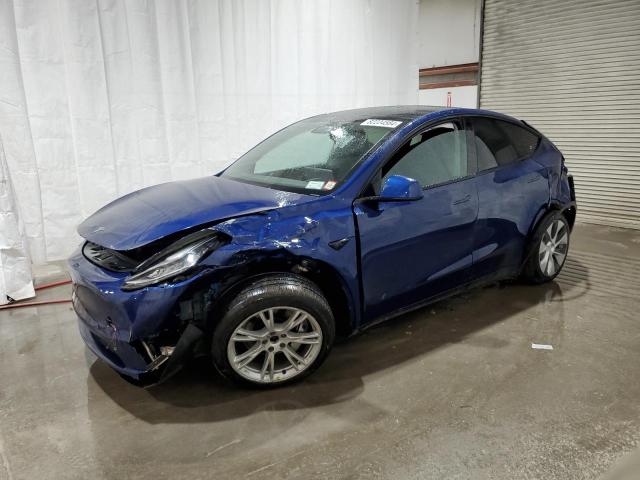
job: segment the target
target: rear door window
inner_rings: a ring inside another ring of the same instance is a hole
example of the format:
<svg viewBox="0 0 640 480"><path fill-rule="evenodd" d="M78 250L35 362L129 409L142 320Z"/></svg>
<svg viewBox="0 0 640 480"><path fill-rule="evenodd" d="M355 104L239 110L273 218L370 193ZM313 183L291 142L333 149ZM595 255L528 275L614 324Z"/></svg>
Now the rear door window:
<svg viewBox="0 0 640 480"><path fill-rule="evenodd" d="M473 118L472 122L474 127L474 138L479 171L485 170L514 163L531 155L535 150L539 142L538 136L523 128L508 122L487 118Z"/></svg>

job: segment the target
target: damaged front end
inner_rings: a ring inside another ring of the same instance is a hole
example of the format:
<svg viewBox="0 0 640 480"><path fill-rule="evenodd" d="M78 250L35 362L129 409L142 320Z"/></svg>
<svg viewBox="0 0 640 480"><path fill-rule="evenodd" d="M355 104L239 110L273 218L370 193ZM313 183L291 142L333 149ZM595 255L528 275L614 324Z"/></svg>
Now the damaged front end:
<svg viewBox="0 0 640 480"><path fill-rule="evenodd" d="M203 338L204 332L194 324L189 323L173 346L162 346L158 347L149 341L145 342L140 342L144 348L147 358L150 362L148 363L147 370L143 372L136 378L124 375L124 378L130 382L142 386L148 386L160 383L166 380L178 372L182 367L191 357L196 347Z"/></svg>
<svg viewBox="0 0 640 480"><path fill-rule="evenodd" d="M359 294L357 283L356 243L348 241L354 237L354 223L350 204L346 206L328 197L320 197L312 210L307 203L310 197L300 196L301 205L294 205L290 194L262 188L255 195L261 202L236 202L233 216L213 219L200 204L197 217L185 205L181 205L181 217L174 219L160 213L157 208L142 211L143 224L131 227L132 219L128 218L117 224L115 217L127 214L121 201L116 213L103 208L97 221L93 216L78 230L87 240L69 259L73 288L73 304L79 318L79 328L84 341L93 352L128 380L140 385L158 383L176 373L189 357L200 354L209 356L213 331L222 307L247 281L276 272L290 272L307 277L319 286L330 300L336 316L344 321L337 327L346 335L354 330L358 317L355 308ZM145 218L148 213L165 222L161 230ZM165 202L163 208L174 208L158 193L152 200ZM139 208L141 194L133 197L133 206ZM338 238L347 246L336 249L333 245ZM235 190L225 190L224 195L231 196ZM110 228L102 228L108 219ZM205 218L207 223L195 223Z"/></svg>
<svg viewBox="0 0 640 480"><path fill-rule="evenodd" d="M210 284L211 266L200 265L199 261L230 240L225 234L209 229L203 229L183 236L175 241L170 238L135 251L118 251L87 242L73 254L69 261L73 285L73 306L80 320L80 333L91 350L127 379L137 384L147 385L163 381L178 371L202 338L206 325L205 315L207 294L198 286L202 283Z"/></svg>

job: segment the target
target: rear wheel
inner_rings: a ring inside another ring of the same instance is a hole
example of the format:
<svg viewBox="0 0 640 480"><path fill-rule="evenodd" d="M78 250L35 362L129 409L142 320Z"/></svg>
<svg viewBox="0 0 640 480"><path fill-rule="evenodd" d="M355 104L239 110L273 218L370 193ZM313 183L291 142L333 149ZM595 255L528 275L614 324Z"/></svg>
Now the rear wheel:
<svg viewBox="0 0 640 480"><path fill-rule="evenodd" d="M237 382L263 387L279 386L299 380L316 370L326 357L333 343L335 335L334 321L330 307L316 285L301 277L290 275L273 275L248 285L230 302L222 319L214 331L212 346L212 355L215 366L224 376Z"/></svg>
<svg viewBox="0 0 640 480"><path fill-rule="evenodd" d="M547 216L538 227L532 239L530 254L524 269L523 275L526 279L535 283L541 283L550 281L556 277L560 272L565 262L568 253L570 236L570 227L565 217L560 212L556 212Z"/></svg>

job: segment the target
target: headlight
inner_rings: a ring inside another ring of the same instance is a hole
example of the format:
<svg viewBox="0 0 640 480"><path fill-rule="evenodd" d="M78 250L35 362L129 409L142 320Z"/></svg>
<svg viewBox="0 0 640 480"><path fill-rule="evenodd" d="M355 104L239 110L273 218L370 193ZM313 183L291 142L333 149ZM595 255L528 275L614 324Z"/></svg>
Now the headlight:
<svg viewBox="0 0 640 480"><path fill-rule="evenodd" d="M200 260L223 243L217 233L211 230L205 230L188 236L168 247L141 264L125 281L122 288L126 290L133 290L156 284L186 272L193 268Z"/></svg>

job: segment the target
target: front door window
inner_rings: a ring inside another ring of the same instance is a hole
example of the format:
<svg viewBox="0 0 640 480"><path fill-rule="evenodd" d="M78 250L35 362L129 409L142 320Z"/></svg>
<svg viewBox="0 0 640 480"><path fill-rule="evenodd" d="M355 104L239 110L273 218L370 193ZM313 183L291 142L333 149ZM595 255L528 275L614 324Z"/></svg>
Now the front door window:
<svg viewBox="0 0 640 480"><path fill-rule="evenodd" d="M467 176L469 172L468 166L465 131L452 121L431 128L413 137L400 151L396 158L383 173L383 180L392 175L400 175L417 180L424 188L456 180Z"/></svg>

